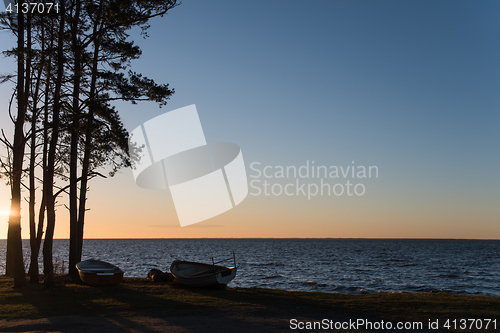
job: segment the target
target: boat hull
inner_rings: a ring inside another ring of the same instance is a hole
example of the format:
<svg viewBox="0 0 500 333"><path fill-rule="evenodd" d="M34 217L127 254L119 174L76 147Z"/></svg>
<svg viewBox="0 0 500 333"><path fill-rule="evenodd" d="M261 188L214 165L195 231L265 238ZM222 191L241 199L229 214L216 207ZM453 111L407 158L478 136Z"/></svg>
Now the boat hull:
<svg viewBox="0 0 500 333"><path fill-rule="evenodd" d="M192 287L210 287L225 288L229 282L235 278L237 270L237 267L226 267L214 265L193 262L181 261L174 261L170 268L171 274L175 277L175 281L185 286Z"/></svg>
<svg viewBox="0 0 500 333"><path fill-rule="evenodd" d="M92 259L88 259L90 260L83 261L77 264L76 266L78 270L81 281L88 285L100 287L101 286L115 286L120 284L123 280L124 271L117 267L109 263Z"/></svg>
<svg viewBox="0 0 500 333"><path fill-rule="evenodd" d="M120 284L123 280L123 273L116 273L111 275L107 274L89 273L85 273L79 272L79 274L81 281L88 285L100 287L101 286L115 286Z"/></svg>

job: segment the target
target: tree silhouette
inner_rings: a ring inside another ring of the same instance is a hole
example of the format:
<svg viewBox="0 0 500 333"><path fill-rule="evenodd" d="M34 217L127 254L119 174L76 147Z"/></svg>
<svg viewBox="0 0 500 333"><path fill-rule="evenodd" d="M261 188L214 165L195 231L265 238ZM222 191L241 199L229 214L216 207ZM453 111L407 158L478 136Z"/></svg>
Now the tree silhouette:
<svg viewBox="0 0 500 333"><path fill-rule="evenodd" d="M44 223L46 228L43 245L44 283L49 287L53 285L52 248L58 198L67 193L69 201L70 235L69 269L72 276L77 277L76 265L82 258L83 235L89 180L100 175L99 168L111 165L111 176L120 168L131 165L128 149L128 133L123 126L118 111L111 105L116 99L136 103L143 100L155 101L162 107L174 92L167 84L160 84L129 69L131 60L139 58L141 51L133 42L128 41L128 31L134 27L140 27L145 34L152 18L162 16L179 4L176 0L167 1L149 0L106 0L94 1L72 0L60 2L59 12L39 14L17 15L6 13L0 15L2 26L18 36L18 48L3 53L17 58L18 66L16 95L18 107L13 144L5 136L2 140L8 149L8 158L3 160L4 173L8 178L12 191L12 211L20 213L11 215L9 222L7 272L16 276L16 286L21 286L24 275L20 221L21 190L23 175L28 177L29 201L29 219L31 252L30 281L38 282L38 253L40 248ZM38 216L38 227L36 223L36 187L40 183L42 187ZM42 169L42 177L35 176Z"/></svg>

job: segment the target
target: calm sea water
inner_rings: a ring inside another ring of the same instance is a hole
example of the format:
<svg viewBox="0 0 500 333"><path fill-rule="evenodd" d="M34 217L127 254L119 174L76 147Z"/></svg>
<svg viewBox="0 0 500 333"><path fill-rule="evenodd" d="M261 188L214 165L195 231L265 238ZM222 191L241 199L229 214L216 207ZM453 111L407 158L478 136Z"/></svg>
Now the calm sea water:
<svg viewBox="0 0 500 333"><path fill-rule="evenodd" d="M390 292L425 292L441 290L461 294L500 296L500 241L458 240L394 240L338 239L193 239L96 240L84 240L84 259L93 258L111 262L124 270L127 277L145 277L150 269L156 268L166 272L174 259L181 259L211 263L211 257L222 258L232 257L231 251L235 251L239 269L236 278L230 283L229 287L261 287L294 290L353 293ZM68 240L55 240L53 256L65 260L67 266ZM6 240L0 240L0 274L4 274ZM23 244L27 252L29 245L27 241Z"/></svg>

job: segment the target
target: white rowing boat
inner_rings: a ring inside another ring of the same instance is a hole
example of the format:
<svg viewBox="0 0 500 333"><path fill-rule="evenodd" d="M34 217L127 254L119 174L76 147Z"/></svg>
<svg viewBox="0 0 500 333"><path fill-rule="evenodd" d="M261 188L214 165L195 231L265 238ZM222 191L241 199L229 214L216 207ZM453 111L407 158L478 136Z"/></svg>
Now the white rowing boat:
<svg viewBox="0 0 500 333"><path fill-rule="evenodd" d="M80 278L83 282L89 285L94 286L113 286L122 283L124 271L112 264L98 260L93 259L89 259L84 261L79 262L76 266L78 270Z"/></svg>
<svg viewBox="0 0 500 333"><path fill-rule="evenodd" d="M171 264L170 271L175 278L175 281L183 285L191 287L216 287L225 288L229 282L235 278L237 270L236 264L234 262L234 267L228 267L216 265L216 263L208 264L195 262L176 260ZM234 252L233 254L233 260L234 258Z"/></svg>

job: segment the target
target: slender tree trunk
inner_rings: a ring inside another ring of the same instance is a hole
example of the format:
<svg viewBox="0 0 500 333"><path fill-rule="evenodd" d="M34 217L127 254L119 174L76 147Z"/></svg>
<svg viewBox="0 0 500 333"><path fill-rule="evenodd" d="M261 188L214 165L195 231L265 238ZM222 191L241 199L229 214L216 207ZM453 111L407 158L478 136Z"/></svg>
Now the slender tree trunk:
<svg viewBox="0 0 500 333"><path fill-rule="evenodd" d="M35 182L36 160L37 155L36 151L37 137L35 133L41 110L38 107L38 102L40 90L40 86L42 83L42 75L46 65L46 56L45 25L43 14L40 19L41 38L41 48L42 52L37 75L34 94L33 94L32 129L30 160L30 219L30 239L31 257L28 275L30 276L30 283L39 283L39 265L38 258L43 228L44 209L43 198L43 190L42 193L42 198L40 206L40 210L38 218L38 227L36 227L35 208L36 202L35 197L36 193ZM46 82L45 93L45 110L48 106L48 95L49 91ZM46 158L46 141L44 141L44 147L45 149L43 158ZM46 127L43 132L47 131Z"/></svg>
<svg viewBox="0 0 500 333"><path fill-rule="evenodd" d="M41 77L41 66L38 72L35 91L32 98L33 102L31 124L30 152L29 175L29 218L30 240L30 244L31 256L29 273L30 279L30 283L39 283L38 264L38 253L35 253L36 245L36 228L35 209L36 199L35 176L36 148L36 136L37 108L38 90ZM28 14L26 23L27 39L27 52L28 56L26 66L26 72L27 74L25 91L26 95L30 94L31 80L30 76L31 68L31 18ZM26 103L29 101L26 97Z"/></svg>
<svg viewBox="0 0 500 333"><path fill-rule="evenodd" d="M92 138L94 111L97 104L96 97L96 88L98 69L98 64L100 45L100 36L97 35L98 27L101 15L101 10L100 8L93 29L93 33L95 37L94 46L93 59L89 97L89 108L88 119L85 136L85 147L82 165L82 171L80 189L78 225L78 248L77 261L81 260L83 245L84 223L86 208L86 198L88 182L88 177L90 165L90 161Z"/></svg>
<svg viewBox="0 0 500 333"><path fill-rule="evenodd" d="M42 158L43 180L47 179L47 174L48 161L47 161L49 137L48 133L49 131L49 97L51 92L52 68L52 51L54 47L54 39L53 34L54 26L54 22L52 19L49 30L50 38L50 52L48 56L46 72L46 78L43 109L44 110L43 131L43 143ZM45 188L43 188L41 202L39 212L37 235L36 243L37 257L40 250L41 243L43 232L44 221L46 208L45 192Z"/></svg>
<svg viewBox="0 0 500 333"><path fill-rule="evenodd" d="M78 37L78 29L80 10L80 1L76 0L75 9L72 25L72 46L74 57L74 72L73 95L73 106L72 104L73 113L71 131L70 164L70 180L69 199L70 221L70 235L69 258L69 274L75 279L79 278L76 264L80 261L79 254L79 247L78 208L78 189L77 184L78 172L78 143L80 135L79 131L80 123L80 107L79 103L81 76L81 46Z"/></svg>
<svg viewBox="0 0 500 333"><path fill-rule="evenodd" d="M44 181L44 191L47 215L47 226L46 230L43 250L44 268L44 285L48 288L53 287L54 283L54 277L52 255L54 228L55 230L55 199L53 191L55 163L56 149L58 142L61 103L61 88L63 76L64 64L64 37L65 15L65 3L63 0L60 4L60 21L58 41L57 60L58 67L57 70L57 76L54 91L54 101L52 123L52 132L47 160L48 162L46 175L47 177Z"/></svg>
<svg viewBox="0 0 500 333"><path fill-rule="evenodd" d="M26 112L26 107L24 91L25 52L24 43L24 15L18 15L18 74L17 90L18 112L15 127L13 149L11 191L11 211L9 219L7 254L7 261L6 266L8 273L12 272L14 277L14 288L20 288L26 284L22 247L21 230L21 186L22 168L24 157L25 140L23 128Z"/></svg>

